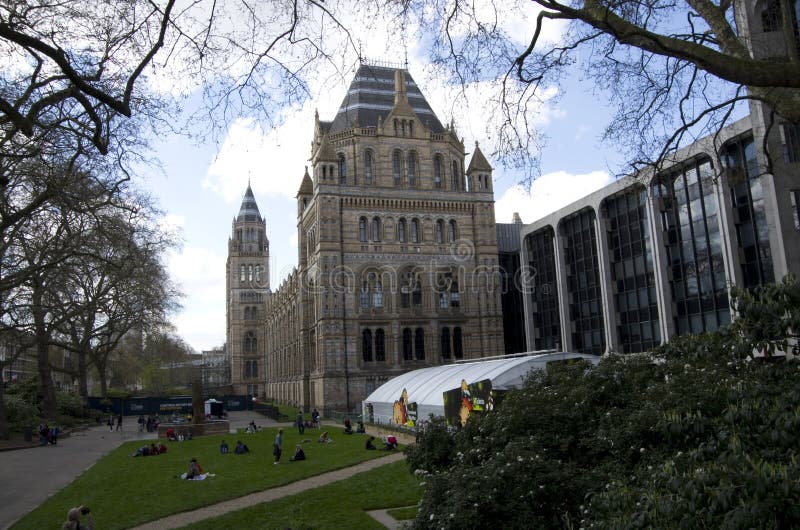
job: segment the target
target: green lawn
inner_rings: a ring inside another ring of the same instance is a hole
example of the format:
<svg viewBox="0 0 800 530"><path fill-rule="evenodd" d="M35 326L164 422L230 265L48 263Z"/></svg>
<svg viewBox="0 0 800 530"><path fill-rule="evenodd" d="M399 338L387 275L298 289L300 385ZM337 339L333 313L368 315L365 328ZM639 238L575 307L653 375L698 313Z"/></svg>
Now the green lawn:
<svg viewBox="0 0 800 530"><path fill-rule="evenodd" d="M288 529L296 530L311 529L380 529L385 528L368 515L365 511L414 505L420 500L420 488L417 479L409 472L405 461L399 461L355 476L351 478L285 498L234 512L191 525L192 530L243 529ZM410 518L416 513L416 508L412 508Z"/></svg>
<svg viewBox="0 0 800 530"><path fill-rule="evenodd" d="M293 429L284 429L284 452L281 465L273 465L272 446L277 428L271 428L255 434L223 435L200 437L188 442L171 442L168 453L153 457L129 457L131 453L145 442L140 441L128 442L102 459L68 486L18 522L12 529L59 528L69 507L83 504L91 507L96 528L106 530L128 528L169 515L296 481L300 479L386 455L380 451L365 451L363 435L345 435L338 429L329 429L333 444L320 444L316 442L319 431L310 430L302 437ZM217 475L204 481L184 481L175 477L187 469L190 457L196 457L206 471ZM226 439L232 451L237 439L241 439L252 451L248 455L220 455L218 448L221 439ZM309 459L299 464L289 464L295 445L303 439L311 441L302 445Z"/></svg>

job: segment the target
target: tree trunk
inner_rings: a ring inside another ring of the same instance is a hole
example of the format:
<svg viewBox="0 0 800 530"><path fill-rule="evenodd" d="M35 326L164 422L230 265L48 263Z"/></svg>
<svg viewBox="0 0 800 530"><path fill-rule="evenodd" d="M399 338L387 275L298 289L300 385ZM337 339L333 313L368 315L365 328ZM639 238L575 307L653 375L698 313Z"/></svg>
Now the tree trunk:
<svg viewBox="0 0 800 530"><path fill-rule="evenodd" d="M202 379L196 378L192 385L192 397L193 419L193 423L198 424L204 423L205 419L205 414L203 396Z"/></svg>
<svg viewBox="0 0 800 530"><path fill-rule="evenodd" d="M0 381L0 438L5 440L9 438L9 430L7 420L7 416L5 403L4 398L4 385L2 381Z"/></svg>
<svg viewBox="0 0 800 530"><path fill-rule="evenodd" d="M39 380L39 392L42 414L45 419L53 422L57 421L57 408L56 395L52 377L49 354L50 350L44 312L41 303L41 286L35 286L33 290L33 307L32 311L34 323L34 334L36 341L37 360Z"/></svg>
<svg viewBox="0 0 800 530"><path fill-rule="evenodd" d="M78 391L85 404L87 403L88 397L87 370L87 355L85 351L78 352Z"/></svg>

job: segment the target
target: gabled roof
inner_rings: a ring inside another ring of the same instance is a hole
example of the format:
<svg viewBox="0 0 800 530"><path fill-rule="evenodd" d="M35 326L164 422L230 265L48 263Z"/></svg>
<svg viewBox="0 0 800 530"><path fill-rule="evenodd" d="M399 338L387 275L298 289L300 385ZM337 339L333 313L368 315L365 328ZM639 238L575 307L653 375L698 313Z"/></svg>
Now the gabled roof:
<svg viewBox="0 0 800 530"><path fill-rule="evenodd" d="M467 171L467 175L475 171L482 171L491 172L493 169L483 154L478 145L477 140L475 143L475 149L473 154L469 165Z"/></svg>
<svg viewBox="0 0 800 530"><path fill-rule="evenodd" d="M330 127L330 132L336 132L352 128L357 124L361 127L377 127L379 115L384 120L394 107L394 98L395 68L361 64L342 102L335 118ZM442 133L444 128L408 71L402 70L405 76L408 101L412 109L422 123L435 133Z"/></svg>
<svg viewBox="0 0 800 530"><path fill-rule="evenodd" d="M257 222L262 220L258 206L249 183L242 201L239 213L237 217L237 221L253 221Z"/></svg>

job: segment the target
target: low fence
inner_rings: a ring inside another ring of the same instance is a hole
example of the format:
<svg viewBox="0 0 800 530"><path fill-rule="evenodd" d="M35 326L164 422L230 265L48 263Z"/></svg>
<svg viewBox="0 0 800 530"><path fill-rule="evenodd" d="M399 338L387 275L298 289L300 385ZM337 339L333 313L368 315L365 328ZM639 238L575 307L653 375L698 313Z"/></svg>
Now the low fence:
<svg viewBox="0 0 800 530"><path fill-rule="evenodd" d="M99 397L88 397L89 407L104 413L117 415L121 413L124 416L148 414L170 415L174 413L179 414L192 414L192 396L179 396L173 397L163 396L156 397L109 398L105 400ZM240 395L233 395L214 398L223 402L224 411L239 411L252 409L253 403L251 397Z"/></svg>

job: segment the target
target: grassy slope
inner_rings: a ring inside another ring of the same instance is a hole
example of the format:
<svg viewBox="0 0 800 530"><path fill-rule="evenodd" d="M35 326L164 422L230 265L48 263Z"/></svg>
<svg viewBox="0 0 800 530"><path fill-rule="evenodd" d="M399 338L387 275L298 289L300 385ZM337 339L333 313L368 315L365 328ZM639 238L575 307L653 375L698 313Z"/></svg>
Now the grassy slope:
<svg viewBox="0 0 800 530"><path fill-rule="evenodd" d="M167 453L159 456L133 458L129 456L144 441L128 442L102 459L68 486L18 522L12 529L57 528L64 521L68 507L84 504L92 508L96 528L107 530L126 528L179 512L193 509L287 483L335 469L350 466L362 461L383 456L387 453L364 450L364 438L360 435L344 436L338 428L329 431L334 443L316 444L317 431L308 431L301 438L296 429L285 429L284 434L282 465L273 466L272 445L277 429L272 428L253 435L238 435L252 451L246 455L221 455L218 450L220 440L226 439L232 451L237 439L237 435L222 435L197 438L188 442L171 442ZM183 481L175 477L187 469L190 457L196 457L206 471L217 475L204 481ZM301 466L287 465L296 444L304 438L311 441L302 445L309 459Z"/></svg>
<svg viewBox="0 0 800 530"><path fill-rule="evenodd" d="M365 512L371 510L413 505L419 501L420 489L417 479L409 472L405 461L400 461L355 476L349 479L311 490L303 493L235 512L192 525L192 530L243 529L287 529L297 530L310 529L380 529L384 528Z"/></svg>

